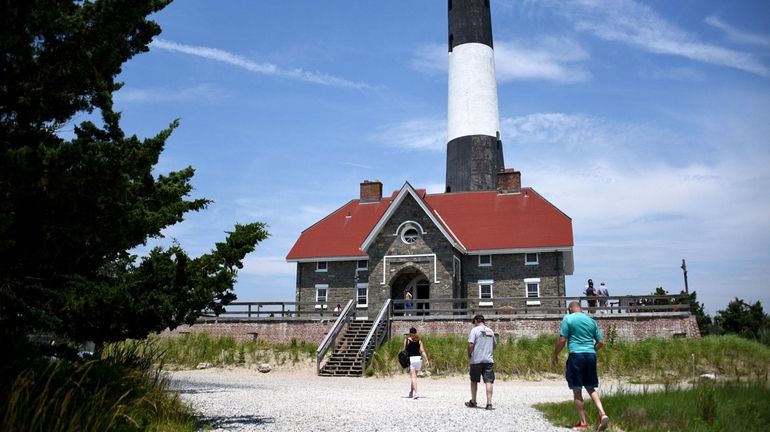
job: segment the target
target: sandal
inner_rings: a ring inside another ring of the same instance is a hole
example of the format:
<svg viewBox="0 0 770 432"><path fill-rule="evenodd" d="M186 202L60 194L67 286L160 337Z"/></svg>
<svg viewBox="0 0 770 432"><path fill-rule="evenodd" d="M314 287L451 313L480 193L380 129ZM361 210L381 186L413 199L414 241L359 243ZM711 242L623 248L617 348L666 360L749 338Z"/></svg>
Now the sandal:
<svg viewBox="0 0 770 432"><path fill-rule="evenodd" d="M493 408L492 409L492 404L487 404L485 408L487 410L492 410Z"/></svg>
<svg viewBox="0 0 770 432"><path fill-rule="evenodd" d="M465 406L469 408L473 408L477 407L477 402L473 400L469 400L471 401L465 402Z"/></svg>

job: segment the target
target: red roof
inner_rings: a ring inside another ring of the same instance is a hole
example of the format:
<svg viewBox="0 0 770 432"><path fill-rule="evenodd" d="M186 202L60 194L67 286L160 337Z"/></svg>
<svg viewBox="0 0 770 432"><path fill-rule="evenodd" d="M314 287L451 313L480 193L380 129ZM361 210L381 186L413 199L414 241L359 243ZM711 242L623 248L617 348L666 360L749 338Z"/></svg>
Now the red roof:
<svg viewBox="0 0 770 432"><path fill-rule="evenodd" d="M495 191L451 193L425 195L423 190L416 191L417 196L433 214L432 215L466 252L523 249L571 248L573 244L572 220L531 188L522 188L521 193L511 194L500 194ZM300 237L287 255L287 260L298 260L328 258L357 257L366 258L366 254L360 247L386 212L398 193L374 203L362 203L358 200L353 200L301 233Z"/></svg>

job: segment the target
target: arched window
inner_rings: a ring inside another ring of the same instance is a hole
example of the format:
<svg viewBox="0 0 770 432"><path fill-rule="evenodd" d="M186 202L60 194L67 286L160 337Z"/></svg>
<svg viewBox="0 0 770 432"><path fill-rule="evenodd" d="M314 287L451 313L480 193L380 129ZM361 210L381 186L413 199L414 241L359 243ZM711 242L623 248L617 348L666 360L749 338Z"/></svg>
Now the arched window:
<svg viewBox="0 0 770 432"><path fill-rule="evenodd" d="M401 237L402 241L407 244L414 244L419 237L419 232L415 227L411 226L407 226L402 230Z"/></svg>

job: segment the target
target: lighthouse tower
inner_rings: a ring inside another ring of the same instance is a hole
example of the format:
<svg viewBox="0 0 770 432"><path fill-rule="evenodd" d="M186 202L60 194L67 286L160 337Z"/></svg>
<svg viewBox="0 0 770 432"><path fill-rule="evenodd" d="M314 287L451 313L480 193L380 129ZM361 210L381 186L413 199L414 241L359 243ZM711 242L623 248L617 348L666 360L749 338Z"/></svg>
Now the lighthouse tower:
<svg viewBox="0 0 770 432"><path fill-rule="evenodd" d="M502 144L500 140L498 106L489 0L448 0L448 44L449 58L448 81L448 133L446 179L446 192L486 191L497 189L497 175L504 167Z"/></svg>

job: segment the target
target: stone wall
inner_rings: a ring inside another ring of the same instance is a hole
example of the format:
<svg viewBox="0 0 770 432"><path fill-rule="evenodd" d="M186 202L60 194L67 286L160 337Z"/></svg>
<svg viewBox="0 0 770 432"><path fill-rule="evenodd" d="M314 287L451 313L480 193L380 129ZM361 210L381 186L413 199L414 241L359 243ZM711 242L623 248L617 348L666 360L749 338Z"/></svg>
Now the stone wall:
<svg viewBox="0 0 770 432"><path fill-rule="evenodd" d="M239 342L257 340L270 343L290 343L292 338L314 344L320 344L326 334L331 328L333 321L321 320L322 321L248 322L211 322L179 327L175 330L163 332L162 336L177 336L187 333L207 332L215 337L232 336ZM695 316L618 316L596 315L596 319L605 338L612 328L616 332L618 340L635 341L650 337L672 338L677 337L700 338ZM499 334L501 341L525 336L534 337L544 334L558 334L561 321L560 317L547 318L520 318L500 320L489 319L487 324ZM408 333L409 327L416 327L420 334L435 335L443 335L454 334L466 337L472 326L469 320L446 321L426 321L393 321L391 326L393 338Z"/></svg>

